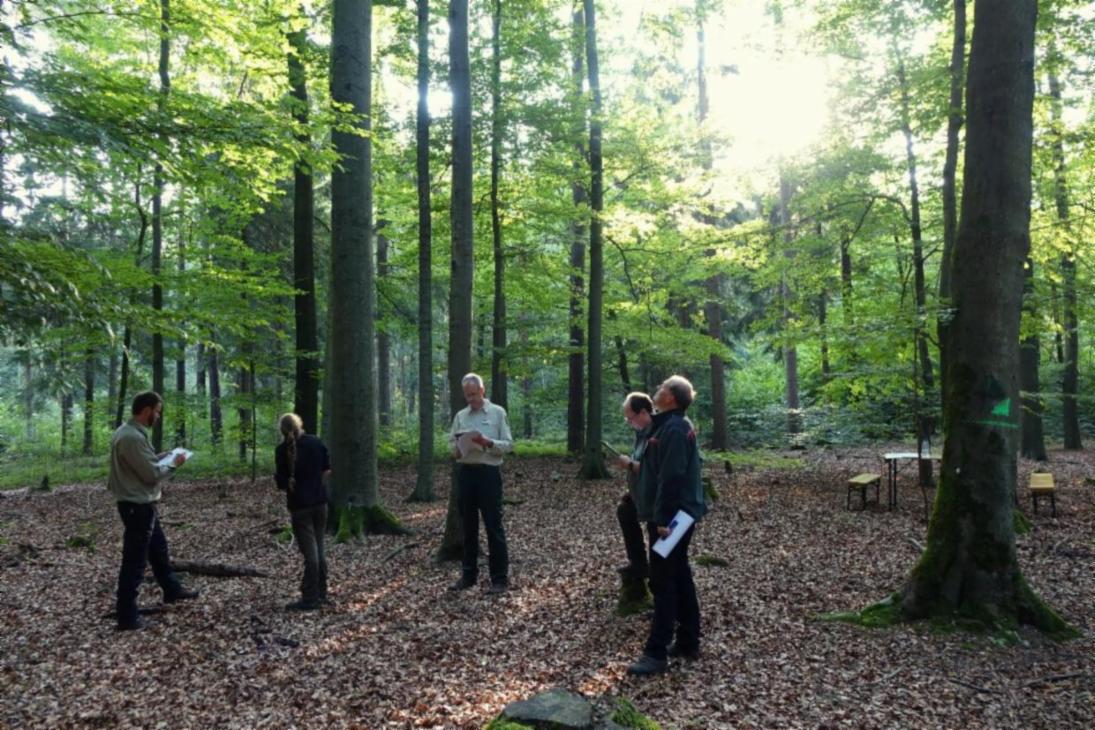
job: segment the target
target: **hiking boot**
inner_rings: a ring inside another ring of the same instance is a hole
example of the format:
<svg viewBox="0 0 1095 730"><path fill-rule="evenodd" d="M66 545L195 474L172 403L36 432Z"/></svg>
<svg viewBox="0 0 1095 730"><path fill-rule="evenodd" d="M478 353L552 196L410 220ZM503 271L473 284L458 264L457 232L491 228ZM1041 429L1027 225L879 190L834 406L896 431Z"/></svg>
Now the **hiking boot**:
<svg viewBox="0 0 1095 730"><path fill-rule="evenodd" d="M315 600L308 600L302 599L285 605L285 609L289 611L311 611L318 610L321 606L320 602Z"/></svg>
<svg viewBox="0 0 1095 730"><path fill-rule="evenodd" d="M627 671L628 674L641 676L658 674L666 672L668 668L668 661L664 660L660 660L646 654L643 654L637 661L628 666Z"/></svg>
<svg viewBox="0 0 1095 730"><path fill-rule="evenodd" d="M182 601L194 599L199 596L199 591L180 588L177 592L164 596L163 603L167 604L171 604Z"/></svg>
<svg viewBox="0 0 1095 730"><path fill-rule="evenodd" d="M668 656L671 658L680 658L689 661L693 661L699 659L700 654L699 647L681 647L675 640L668 648Z"/></svg>
<svg viewBox="0 0 1095 730"><path fill-rule="evenodd" d="M139 617L132 621L119 621L116 625L115 630L120 632L135 631L148 628L151 624L151 622Z"/></svg>
<svg viewBox="0 0 1095 730"><path fill-rule="evenodd" d="M497 595L505 593L508 589L508 583L504 581L493 581L487 591L488 594Z"/></svg>
<svg viewBox="0 0 1095 730"><path fill-rule="evenodd" d="M449 587L449 591L461 591L469 589L476 585L476 580L463 577L461 577Z"/></svg>

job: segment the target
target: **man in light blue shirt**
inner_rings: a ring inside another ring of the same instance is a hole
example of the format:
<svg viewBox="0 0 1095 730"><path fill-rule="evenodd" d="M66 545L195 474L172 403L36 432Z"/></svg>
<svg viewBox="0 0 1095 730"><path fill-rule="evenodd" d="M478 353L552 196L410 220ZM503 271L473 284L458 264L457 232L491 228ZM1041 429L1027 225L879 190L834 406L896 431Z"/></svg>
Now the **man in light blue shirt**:
<svg viewBox="0 0 1095 730"><path fill-rule="evenodd" d="M457 478L458 500L464 535L461 578L452 586L452 590L464 590L476 585L478 578L478 524L481 511L488 540L491 593L503 593L508 587L508 551L502 519L502 481L500 469L504 454L512 452L513 442L505 409L486 400L483 379L473 372L462 378L462 386L467 407L458 412L454 418L450 434L450 447L457 462Z"/></svg>

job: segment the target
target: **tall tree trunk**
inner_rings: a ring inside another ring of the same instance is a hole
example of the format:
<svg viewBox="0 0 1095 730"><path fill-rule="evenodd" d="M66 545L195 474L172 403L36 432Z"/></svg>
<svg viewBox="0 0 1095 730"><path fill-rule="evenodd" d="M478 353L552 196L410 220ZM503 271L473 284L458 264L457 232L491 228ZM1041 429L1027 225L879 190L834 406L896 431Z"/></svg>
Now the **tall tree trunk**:
<svg viewBox="0 0 1095 730"><path fill-rule="evenodd" d="M429 50L429 0L418 0L417 28L418 62L417 72L418 90L418 104L416 118L416 181L418 200L418 373L419 444L415 489L412 498L416 501L432 501L434 497L434 415L432 305L432 237L430 157L430 118L428 104L428 91L430 79Z"/></svg>
<svg viewBox="0 0 1095 730"><path fill-rule="evenodd" d="M801 421L797 359L797 348L790 338L789 325L792 318L789 303L791 294L786 272L781 279L781 298L784 311L785 337L789 338L783 349L785 373L785 394L787 413L787 430L789 434L798 434L801 430ZM783 230L784 256L789 259L795 258L792 246L794 235L791 226L790 202L792 193L790 180L780 171L780 225Z"/></svg>
<svg viewBox="0 0 1095 730"><path fill-rule="evenodd" d="M1052 134L1052 151L1054 162L1054 197L1057 216L1066 240L1067 250L1060 260L1060 267L1063 295L1063 319L1064 367L1062 377L1062 388L1063 446L1067 449L1082 449L1081 433L1078 416L1079 341L1075 243L1070 221L1070 200L1063 140L1065 127L1062 115L1062 88L1053 64L1060 59L1055 41L1051 41L1048 53L1050 57L1049 88L1051 100Z"/></svg>
<svg viewBox="0 0 1095 730"><path fill-rule="evenodd" d="M120 359L115 344L111 343L108 367L108 374L106 406L102 409L104 419L109 426L113 423L111 410L113 405L116 401L117 393L117 383L119 364Z"/></svg>
<svg viewBox="0 0 1095 730"><path fill-rule="evenodd" d="M82 454L91 456L94 446L94 399L95 377L95 350L90 347L85 351L84 368L84 425Z"/></svg>
<svg viewBox="0 0 1095 730"><path fill-rule="evenodd" d="M237 397L238 403L237 410L239 429L238 449L239 461L244 464L247 460L251 427L251 414L248 396L252 394L253 384L250 377L250 370L245 366L241 366L237 372Z"/></svg>
<svg viewBox="0 0 1095 730"><path fill-rule="evenodd" d="M1023 289L1023 315L1028 321L1028 327L1031 333L1021 341L1020 348L1021 437L1021 453L1023 457L1043 461L1047 459L1043 430L1042 415L1044 410L1042 402L1039 372L1040 356L1040 340L1034 325L1037 313L1035 301L1034 274L1034 261L1028 257L1026 261Z"/></svg>
<svg viewBox="0 0 1095 730"><path fill-rule="evenodd" d="M817 312L820 335L820 362L822 378L822 382L826 384L830 382L832 378L827 331L828 293L823 290L819 295L817 301Z"/></svg>
<svg viewBox="0 0 1095 730"><path fill-rule="evenodd" d="M504 134L504 124L501 107L501 34L502 5L501 0L492 0L492 55L491 78L492 119L491 138L491 186L490 193L494 266L494 299L491 370L491 401L504 408L508 407L506 342L507 338L505 285L505 263L499 194L499 189L502 159L502 138Z"/></svg>
<svg viewBox="0 0 1095 730"><path fill-rule="evenodd" d="M152 307L158 319L163 307L163 291L160 279L162 263L163 239L163 225L162 202L164 183L163 165L158 159L154 168L152 212L152 249L151 268L153 276ZM160 92L157 103L158 110L162 115L166 109L167 98L170 92L169 63L169 53L170 13L169 0L160 0L159 69ZM152 356L153 390L162 395L165 387L165 373L163 340L161 322L156 321L152 334ZM152 433L152 444L155 451L160 451L163 443L161 420L157 420Z"/></svg>
<svg viewBox="0 0 1095 730"><path fill-rule="evenodd" d="M450 0L448 15L450 32L449 40L450 83L452 98L452 186L450 215L451 223L451 273L449 299L449 332L448 377L451 417L464 407L461 379L471 370L473 266L473 178L471 93L468 44L468 0ZM463 537L456 498L455 470L453 468L445 529L438 555L441 560L460 559Z"/></svg>
<svg viewBox="0 0 1095 730"><path fill-rule="evenodd" d="M199 342L196 347L195 364L195 392L197 396L198 406L198 416L203 419L208 417L209 410L207 396L206 377L208 358L204 342Z"/></svg>
<svg viewBox="0 0 1095 730"><path fill-rule="evenodd" d="M584 53L584 13L579 7L573 14L572 67L572 88L579 110L575 133L575 160L573 166L571 188L574 216L571 227L569 335L567 427L567 452L578 455L584 448L584 331L582 325L584 286L586 225L588 195L582 179L586 149L581 141L586 132L587 106L583 99Z"/></svg>
<svg viewBox="0 0 1095 730"><path fill-rule="evenodd" d="M214 447L221 444L223 436L223 416L222 412L219 358L219 352L217 346L208 348L209 407L211 442Z"/></svg>
<svg viewBox="0 0 1095 730"><path fill-rule="evenodd" d="M910 196L910 231L913 245L914 291L916 310L914 334L920 381L913 386L922 389L924 396L930 395L934 388L933 366L929 350L926 328L926 294L919 186L911 118L909 89L904 60L898 56L897 60L898 78L901 94L901 123L905 144ZM918 405L915 426L918 444L928 444L934 429L931 417L923 413ZM926 487L934 485L931 459L919 459L919 483ZM923 403L923 399L917 398L917 404Z"/></svg>
<svg viewBox="0 0 1095 730"><path fill-rule="evenodd" d="M294 411L301 417L305 432L318 433L318 423L320 370L317 322L314 253L314 183L311 165L307 158L298 158L294 165L293 233L293 260L295 352ZM288 55L288 72L292 100L293 118L298 127L294 138L303 149L311 149L311 136L309 130L309 100L306 83L307 76L304 58L307 42L306 30L302 29L286 35L291 49ZM300 16L306 17L305 7L301 7Z"/></svg>
<svg viewBox="0 0 1095 730"><path fill-rule="evenodd" d="M945 160L942 173L943 233L943 250L940 264L939 287L940 311L937 328L940 354L940 389L941 401L945 394L948 350L948 331L951 314L949 307L952 296L952 262L957 226L957 207L956 180L960 133L963 122L963 93L965 73L966 24L966 0L954 0L953 38L949 73L950 89Z"/></svg>
<svg viewBox="0 0 1095 730"><path fill-rule="evenodd" d="M696 0L698 57L697 62L698 94L698 119L702 133L701 152L702 168L707 173L713 168L713 155L710 137L703 128L707 121L709 106L706 77L706 37L704 24L706 9L705 0ZM712 424L711 448L715 450L727 450L729 446L726 406L725 366L721 357L713 352L709 357ZM718 346L723 342L722 323L722 275L715 273L708 277L705 283L707 298L704 306L707 334ZM712 227L715 222L712 216L704 215L704 222ZM708 258L714 259L716 251L712 248L704 252Z"/></svg>
<svg viewBox="0 0 1095 730"><path fill-rule="evenodd" d="M927 546L896 604L904 617L913 619L934 616L979 620L1006 628L1010 622L1028 623L1055 634L1065 634L1069 629L1033 593L1023 578L1017 560L1012 506L1017 481L1018 359L1023 262L1029 252L1034 42L1036 0L1000 0L990 5L979 5L973 33L968 86L968 120L961 215L953 261L952 283L956 314L951 324L944 433L946 437L940 485L928 530Z"/></svg>
<svg viewBox="0 0 1095 730"><path fill-rule="evenodd" d="M388 332L388 308L385 303L379 296L379 283L385 280L389 273L389 240L383 232L389 221L381 220L377 224L376 245L376 266L378 286L377 311L378 326L377 331L377 388L378 418L380 425L386 427L391 425L393 385L391 374L391 337Z"/></svg>
<svg viewBox="0 0 1095 730"><path fill-rule="evenodd" d="M73 394L70 390L66 390L60 397L61 415L61 452L63 453L67 450L73 415L74 399Z"/></svg>
<svg viewBox="0 0 1095 730"><path fill-rule="evenodd" d="M595 0L583 0L585 20L586 51L589 87L592 98L589 147L591 176L590 195L591 210L589 251L590 260L588 312L588 396L585 450L580 476L585 479L601 479L609 476L604 463L602 445L602 318L603 296L603 211L602 102L599 78L599 67L596 36Z"/></svg>
<svg viewBox="0 0 1095 730"><path fill-rule="evenodd" d="M184 336L178 343L179 350L176 361L176 404L174 416L176 420L175 439L175 446L186 446L187 442L186 421L188 414L188 407L186 395L186 350L187 342ZM185 261L186 241L181 233L182 225L180 227L179 250L178 254L177 269L181 278L185 271Z"/></svg>
<svg viewBox="0 0 1095 730"><path fill-rule="evenodd" d="M128 384L130 368L130 355L132 343L132 329L128 321L124 325L123 336L122 355L120 381L117 396L117 404L114 428L118 428L127 418L127 410ZM136 268L140 268L143 256L143 250L149 226L148 216L141 204L140 172L138 170L138 181L135 186L134 193L134 203L139 218L140 224L136 245L136 251L134 259ZM129 306L131 310L136 306L136 289L131 289L129 295Z"/></svg>
<svg viewBox="0 0 1095 730"><path fill-rule="evenodd" d="M25 428L25 435L28 441L34 438L33 418L34 412L34 389L32 363L31 351L29 346L21 350L23 381L23 404Z"/></svg>
<svg viewBox="0 0 1095 730"><path fill-rule="evenodd" d="M340 158L331 178L331 226L332 390L339 395L332 399L331 442L333 500L337 513L339 540L362 534L401 531L397 520L380 505L377 466L377 433L375 293L376 287L372 233L371 96L372 0L334 0L331 71L332 100L348 106L357 117L354 123L356 133L341 131L331 133L334 147Z"/></svg>

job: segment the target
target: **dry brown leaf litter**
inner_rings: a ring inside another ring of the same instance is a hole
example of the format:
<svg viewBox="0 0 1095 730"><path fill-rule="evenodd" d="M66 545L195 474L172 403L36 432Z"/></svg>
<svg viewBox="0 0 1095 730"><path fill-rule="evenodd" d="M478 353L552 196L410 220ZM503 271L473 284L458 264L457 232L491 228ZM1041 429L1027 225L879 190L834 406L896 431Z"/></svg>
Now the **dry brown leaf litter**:
<svg viewBox="0 0 1095 730"><path fill-rule="evenodd" d="M700 527L691 552L725 558L730 567L695 567L704 623L703 658L655 679L630 679L623 670L642 648L648 621L614 617L618 566L624 559L615 516L621 481L584 483L572 478L577 466L560 460L516 460L505 466L506 495L522 502L505 508L514 589L503 597L445 591L459 569L430 560L444 521L448 468L437 468L438 502L406 504L414 482L413 468L382 468L381 498L417 534L412 537L372 537L361 543L328 546L335 608L300 616L281 608L296 596L301 561L293 545L278 545L270 528L287 523L282 497L268 482L224 484L178 482L166 488L162 514L174 558L255 567L271 578L184 577L202 597L152 615L152 629L117 635L109 618L120 555L121 526L113 504L100 485L64 487L51 494L7 493L0 507L0 724L9 727L481 727L507 703L556 686L631 698L640 709L669 728L840 728L844 727L1081 728L1095 725L1095 484L1095 460L1085 453L1055 452L1050 463L1059 487L1057 519L1042 511L1031 534L1019 537L1019 555L1027 579L1084 637L1061 645L1024 630L1020 645L999 647L986 638L933 634L918 625L880 632L814 620L820 612L856 609L881 598L901 584L924 541L923 505L910 469L902 474L898 511L871 506L863 513L845 511L845 478L878 467L877 449L813 452L798 471L745 470L728 477L718 463L708 467L723 497ZM145 584L141 605L159 605L158 588ZM76 535L91 536L92 549L65 546ZM1020 483L1035 465L1022 462Z"/></svg>

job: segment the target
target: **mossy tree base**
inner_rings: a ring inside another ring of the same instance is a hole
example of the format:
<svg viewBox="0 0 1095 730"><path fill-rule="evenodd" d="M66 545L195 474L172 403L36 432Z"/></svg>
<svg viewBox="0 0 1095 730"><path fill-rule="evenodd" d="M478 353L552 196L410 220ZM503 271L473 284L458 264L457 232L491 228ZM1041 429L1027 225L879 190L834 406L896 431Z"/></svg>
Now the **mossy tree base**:
<svg viewBox="0 0 1095 730"><path fill-rule="evenodd" d="M645 576L639 575L629 570L621 572L621 583L616 610L617 616L624 617L639 614L650 610L653 606L651 594L648 590Z"/></svg>
<svg viewBox="0 0 1095 730"><path fill-rule="evenodd" d="M335 507L336 542L344 543L353 538L360 538L367 534L403 535L409 532L394 515L379 505L371 507L352 506Z"/></svg>

